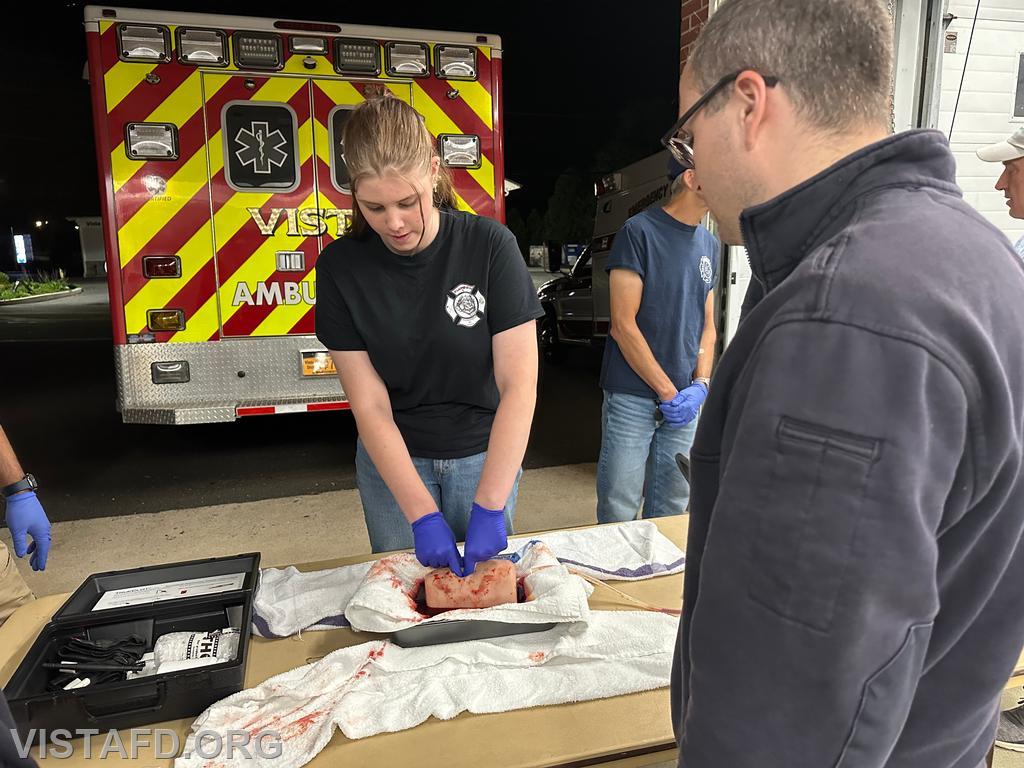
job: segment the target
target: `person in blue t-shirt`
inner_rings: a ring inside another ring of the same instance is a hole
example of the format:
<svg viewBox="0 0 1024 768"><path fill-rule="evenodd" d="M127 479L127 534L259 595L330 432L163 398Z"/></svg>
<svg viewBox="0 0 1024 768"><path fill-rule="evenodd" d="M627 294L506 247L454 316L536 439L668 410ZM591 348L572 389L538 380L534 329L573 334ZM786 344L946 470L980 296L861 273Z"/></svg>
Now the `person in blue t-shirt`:
<svg viewBox="0 0 1024 768"><path fill-rule="evenodd" d="M720 246L718 240L699 223L708 211L692 168L685 168L674 161L670 162L671 196L665 207L654 206L630 218L615 237L608 262L611 314L611 334L605 349L600 381L604 396L602 415L602 443L597 476L597 518L600 523L633 520L643 503L643 518L681 514L687 506L690 486L675 463L676 453L687 457L694 438L697 414L708 392L716 337L713 315L713 288L717 278Z"/></svg>

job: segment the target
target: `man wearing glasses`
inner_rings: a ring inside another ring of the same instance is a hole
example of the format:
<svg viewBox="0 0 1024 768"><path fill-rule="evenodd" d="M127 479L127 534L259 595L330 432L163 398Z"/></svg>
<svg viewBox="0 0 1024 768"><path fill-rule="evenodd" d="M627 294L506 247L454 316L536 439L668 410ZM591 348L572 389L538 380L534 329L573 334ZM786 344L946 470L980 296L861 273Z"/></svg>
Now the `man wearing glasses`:
<svg viewBox="0 0 1024 768"><path fill-rule="evenodd" d="M1024 270L1010 243L964 202L954 180L954 161L944 136L932 130L888 135L893 29L885 0L726 0L704 28L680 81L681 117L664 141L679 160L692 162L724 241L746 246L760 300L750 308L714 374L690 457L691 507L683 613L672 683L673 720L685 768L807 767L974 768L983 764L994 734L999 695L1018 657L1024 637L1024 343Z"/></svg>

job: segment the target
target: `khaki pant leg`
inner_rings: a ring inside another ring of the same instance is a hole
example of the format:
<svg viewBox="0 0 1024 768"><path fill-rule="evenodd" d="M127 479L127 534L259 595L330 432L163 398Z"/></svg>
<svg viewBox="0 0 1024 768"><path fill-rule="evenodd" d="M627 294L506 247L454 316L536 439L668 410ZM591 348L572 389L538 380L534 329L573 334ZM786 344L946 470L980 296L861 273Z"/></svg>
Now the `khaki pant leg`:
<svg viewBox="0 0 1024 768"><path fill-rule="evenodd" d="M0 625L4 622L18 607L35 599L33 594L22 577L17 566L16 559L4 543L0 540Z"/></svg>

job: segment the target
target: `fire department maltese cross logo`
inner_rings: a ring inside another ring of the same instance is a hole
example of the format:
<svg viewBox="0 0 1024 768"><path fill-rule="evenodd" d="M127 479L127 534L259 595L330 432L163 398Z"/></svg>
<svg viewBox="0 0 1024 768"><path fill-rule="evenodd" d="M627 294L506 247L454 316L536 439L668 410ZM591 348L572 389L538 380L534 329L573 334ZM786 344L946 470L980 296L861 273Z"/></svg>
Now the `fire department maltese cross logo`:
<svg viewBox="0 0 1024 768"><path fill-rule="evenodd" d="M706 255L701 257L699 267L701 276L706 284L711 284L713 276L713 270L710 258Z"/></svg>
<svg viewBox="0 0 1024 768"><path fill-rule="evenodd" d="M445 308L446 312L453 322L462 327L472 328L482 319L485 311L486 301L483 295L473 285L461 284L448 291Z"/></svg>
<svg viewBox="0 0 1024 768"><path fill-rule="evenodd" d="M238 159L243 165L252 164L254 172L261 174L270 174L274 166L279 167L283 166L289 155L281 148L288 143L279 129L269 133L269 124L265 122L253 122L249 129L243 128L238 132L235 141L242 147L235 152Z"/></svg>

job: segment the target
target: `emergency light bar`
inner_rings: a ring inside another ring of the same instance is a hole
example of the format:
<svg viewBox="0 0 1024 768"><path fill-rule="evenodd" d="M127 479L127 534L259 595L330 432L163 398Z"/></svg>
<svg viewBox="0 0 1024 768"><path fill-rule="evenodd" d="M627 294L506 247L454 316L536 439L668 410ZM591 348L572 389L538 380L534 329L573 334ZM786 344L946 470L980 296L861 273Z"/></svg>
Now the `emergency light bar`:
<svg viewBox="0 0 1024 768"><path fill-rule="evenodd" d="M478 136L472 135L441 134L439 138L442 162L448 167L467 168L475 169L481 167L481 159L480 140Z"/></svg>
<svg viewBox="0 0 1024 768"><path fill-rule="evenodd" d="M429 53L428 48L425 44L417 43L410 43L388 42L385 47L386 59L386 70L388 75L399 76L425 77L429 75Z"/></svg>
<svg viewBox="0 0 1024 768"><path fill-rule="evenodd" d="M380 50L377 42L348 38L336 38L335 42L334 55L334 69L341 74L362 74L376 76L381 73Z"/></svg>
<svg viewBox="0 0 1024 768"><path fill-rule="evenodd" d="M128 158L134 160L147 160L152 159L173 160L178 158L178 134L177 127L168 123L127 123L125 130L125 150Z"/></svg>
<svg viewBox="0 0 1024 768"><path fill-rule="evenodd" d="M153 384L188 383L190 380L190 370L188 361L169 361L167 362L155 362L151 364L151 376Z"/></svg>
<svg viewBox="0 0 1024 768"><path fill-rule="evenodd" d="M122 60L128 61L161 63L170 61L171 40L169 31L166 27L120 24L117 29L119 56Z"/></svg>
<svg viewBox="0 0 1024 768"><path fill-rule="evenodd" d="M235 62L239 68L276 70L283 68L284 62L283 42L280 35L273 33L251 32L240 32L234 34L233 43Z"/></svg>
<svg viewBox="0 0 1024 768"><path fill-rule="evenodd" d="M227 40L226 34L222 31L214 29L200 29L180 27L176 30L178 59L183 63L195 65L202 65L223 67L228 65Z"/></svg>
<svg viewBox="0 0 1024 768"><path fill-rule="evenodd" d="M436 45L435 50L435 71L439 77L450 80L477 80L477 70L476 49L471 47L463 47L447 45Z"/></svg>
<svg viewBox="0 0 1024 768"><path fill-rule="evenodd" d="M179 309L147 310L147 325L151 331L179 331L185 329L185 323L184 312Z"/></svg>

